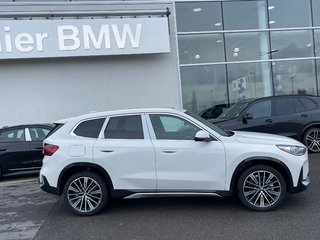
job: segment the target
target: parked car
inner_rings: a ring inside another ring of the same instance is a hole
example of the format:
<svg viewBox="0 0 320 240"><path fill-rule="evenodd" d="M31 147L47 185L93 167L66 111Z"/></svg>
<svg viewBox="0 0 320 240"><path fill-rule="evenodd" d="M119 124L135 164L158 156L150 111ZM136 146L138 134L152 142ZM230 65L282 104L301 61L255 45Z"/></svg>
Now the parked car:
<svg viewBox="0 0 320 240"><path fill-rule="evenodd" d="M214 119L221 115L224 111L230 107L230 105L228 104L217 104L201 112L200 112L199 116L205 119Z"/></svg>
<svg viewBox="0 0 320 240"><path fill-rule="evenodd" d="M308 148L310 152L320 152L320 97L312 96L290 95L285 95L283 96L275 96L256 99L251 99L238 102L232 106L216 119L210 121L216 125L226 130L239 130L259 132L277 134L293 138L305 144Z"/></svg>
<svg viewBox="0 0 320 240"><path fill-rule="evenodd" d="M81 215L91 215L97 213L103 209L111 198L131 198L173 196L230 196L234 194L238 194L242 203L248 208L258 211L265 211L275 209L283 202L286 192L294 193L302 191L309 185L309 179L308 174L309 170L307 149L304 145L293 139L281 136L267 134L224 131L200 117L187 112L170 109L139 109L137 110L124 110L89 114L56 122L60 128L44 140L44 157L39 179L41 188L47 192L63 196L68 208L75 213Z"/></svg>
<svg viewBox="0 0 320 240"><path fill-rule="evenodd" d="M8 175L14 173L30 171L39 171L42 165L43 154L42 156L43 141L54 125L46 124L34 124L30 125L23 125L8 127L4 127L0 129L0 176Z"/></svg>

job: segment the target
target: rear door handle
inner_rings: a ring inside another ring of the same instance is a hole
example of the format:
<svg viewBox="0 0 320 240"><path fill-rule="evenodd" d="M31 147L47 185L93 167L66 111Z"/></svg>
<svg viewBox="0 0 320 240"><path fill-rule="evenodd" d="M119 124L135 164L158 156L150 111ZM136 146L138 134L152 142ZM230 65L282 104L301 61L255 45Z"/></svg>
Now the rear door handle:
<svg viewBox="0 0 320 240"><path fill-rule="evenodd" d="M43 150L43 147L37 147L34 149L39 150Z"/></svg>
<svg viewBox="0 0 320 240"><path fill-rule="evenodd" d="M101 152L108 153L114 152L115 150L110 149L106 149L104 150L100 150Z"/></svg>
<svg viewBox="0 0 320 240"><path fill-rule="evenodd" d="M302 114L301 117L308 117L308 115L306 114Z"/></svg>
<svg viewBox="0 0 320 240"><path fill-rule="evenodd" d="M274 121L272 119L268 119L264 122L268 123L272 123Z"/></svg>
<svg viewBox="0 0 320 240"><path fill-rule="evenodd" d="M7 149L0 149L1 152L7 151Z"/></svg>

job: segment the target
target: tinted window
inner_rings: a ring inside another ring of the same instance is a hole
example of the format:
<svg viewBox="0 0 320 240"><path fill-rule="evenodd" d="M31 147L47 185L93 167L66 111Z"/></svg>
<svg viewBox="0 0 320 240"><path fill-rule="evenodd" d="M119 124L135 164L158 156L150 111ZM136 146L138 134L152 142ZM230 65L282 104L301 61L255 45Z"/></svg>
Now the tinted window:
<svg viewBox="0 0 320 240"><path fill-rule="evenodd" d="M150 117L157 139L163 139L186 140L194 140L194 138L196 134L200 129L199 128L188 121L175 116L165 115L150 115Z"/></svg>
<svg viewBox="0 0 320 240"><path fill-rule="evenodd" d="M251 106L247 112L252 114L254 119L259 118L267 117L271 116L271 100L265 100L267 101L263 101L255 103Z"/></svg>
<svg viewBox="0 0 320 240"><path fill-rule="evenodd" d="M299 100L303 106L305 110L306 111L315 109L317 107L316 102L315 104L312 100L305 98L299 98Z"/></svg>
<svg viewBox="0 0 320 240"><path fill-rule="evenodd" d="M103 124L105 120L105 118L100 118L102 119L96 119L84 121L79 124L74 131L74 134L78 136L93 138L97 138L98 137Z"/></svg>
<svg viewBox="0 0 320 240"><path fill-rule="evenodd" d="M293 98L287 98L285 99L275 99L274 103L275 115L278 115L291 114L296 112L294 100Z"/></svg>
<svg viewBox="0 0 320 240"><path fill-rule="evenodd" d="M142 125L141 116L139 115L134 115L132 116L128 116L114 117L110 118L104 133L106 139L144 139L143 129Z"/></svg>
<svg viewBox="0 0 320 240"><path fill-rule="evenodd" d="M0 134L0 142L10 142L25 141L25 136L24 129L12 129L14 130L1 131Z"/></svg>
<svg viewBox="0 0 320 240"><path fill-rule="evenodd" d="M43 141L46 137L50 131L49 129L37 127L38 128L29 128L29 130L32 141Z"/></svg>

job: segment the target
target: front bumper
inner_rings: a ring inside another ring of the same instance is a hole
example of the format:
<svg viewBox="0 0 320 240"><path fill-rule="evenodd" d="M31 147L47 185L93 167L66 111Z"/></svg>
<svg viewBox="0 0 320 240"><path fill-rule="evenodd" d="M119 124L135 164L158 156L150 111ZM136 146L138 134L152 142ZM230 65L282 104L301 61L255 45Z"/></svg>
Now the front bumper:
<svg viewBox="0 0 320 240"><path fill-rule="evenodd" d="M309 174L305 177L307 178L303 178L303 168L302 168L299 176L298 185L295 187L293 187L287 191L290 193L298 193L304 191L308 187L310 183Z"/></svg>

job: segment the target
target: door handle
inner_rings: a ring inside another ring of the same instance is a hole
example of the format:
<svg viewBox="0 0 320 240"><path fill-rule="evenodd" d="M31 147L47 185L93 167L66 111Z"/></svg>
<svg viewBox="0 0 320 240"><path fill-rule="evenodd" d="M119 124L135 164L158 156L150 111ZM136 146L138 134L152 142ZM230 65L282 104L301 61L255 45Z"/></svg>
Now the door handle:
<svg viewBox="0 0 320 240"><path fill-rule="evenodd" d="M115 151L111 149L107 149L105 150L100 150L101 152L108 153L114 152Z"/></svg>
<svg viewBox="0 0 320 240"><path fill-rule="evenodd" d="M37 147L34 149L39 150L43 150L43 147Z"/></svg>
<svg viewBox="0 0 320 240"><path fill-rule="evenodd" d="M274 121L272 119L268 119L264 122L268 123L272 123Z"/></svg>
<svg viewBox="0 0 320 240"><path fill-rule="evenodd" d="M306 114L302 114L301 117L305 117L304 118L309 116Z"/></svg>
<svg viewBox="0 0 320 240"><path fill-rule="evenodd" d="M7 151L7 149L0 149L1 152Z"/></svg>
<svg viewBox="0 0 320 240"><path fill-rule="evenodd" d="M175 153L178 151L173 149L171 150L162 150L163 153Z"/></svg>

